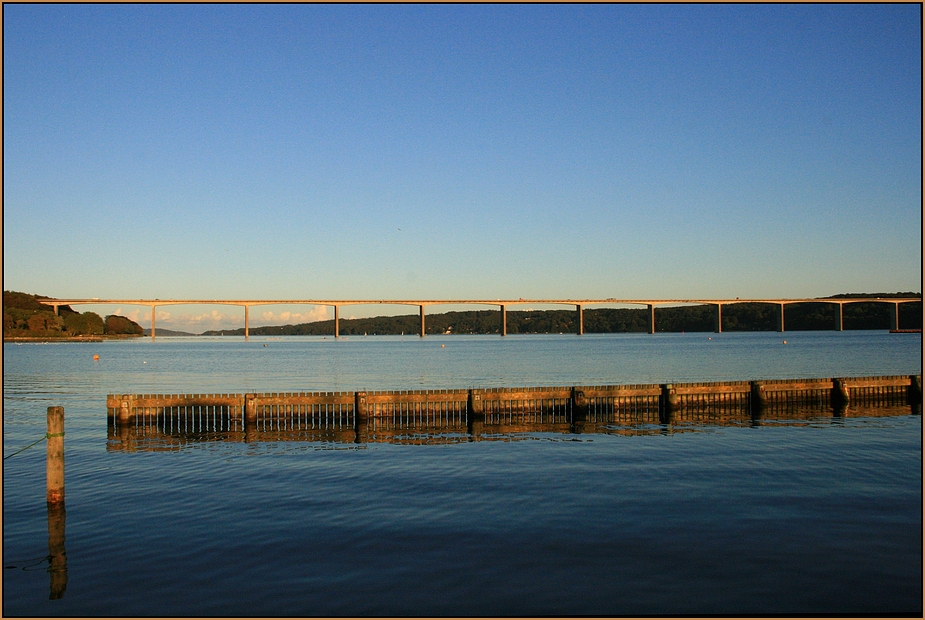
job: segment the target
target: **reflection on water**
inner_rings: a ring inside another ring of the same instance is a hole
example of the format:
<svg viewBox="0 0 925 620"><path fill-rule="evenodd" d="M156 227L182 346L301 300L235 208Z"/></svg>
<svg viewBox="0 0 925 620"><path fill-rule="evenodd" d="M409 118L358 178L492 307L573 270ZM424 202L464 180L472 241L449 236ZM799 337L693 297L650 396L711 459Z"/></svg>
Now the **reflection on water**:
<svg viewBox="0 0 925 620"><path fill-rule="evenodd" d="M48 571L50 575L49 599L54 600L61 599L64 595L68 580L67 563L65 547L65 532L66 512L64 502L56 504L48 503L48 547L49 553L48 560L49 564Z"/></svg>
<svg viewBox="0 0 925 620"><path fill-rule="evenodd" d="M817 425L838 423L846 417L888 417L920 414L920 406L887 401L833 409L827 403L774 406L758 410L742 404L683 409L666 421L656 406L631 409L593 410L580 413L569 408L529 410L475 414L457 411L418 414L407 412L391 416L357 419L351 413L328 416L295 416L262 419L250 428L242 420L219 407L211 408L206 412L171 415L168 409L156 416L140 417L132 424L117 424L110 418L107 450L124 452L147 451L179 451L215 442L236 442L250 444L264 444L284 442L306 442L322 444L347 444L388 443L408 445L431 445L481 441L513 441L532 438L539 434L566 435L593 435L598 434L630 436L701 432L724 426Z"/></svg>

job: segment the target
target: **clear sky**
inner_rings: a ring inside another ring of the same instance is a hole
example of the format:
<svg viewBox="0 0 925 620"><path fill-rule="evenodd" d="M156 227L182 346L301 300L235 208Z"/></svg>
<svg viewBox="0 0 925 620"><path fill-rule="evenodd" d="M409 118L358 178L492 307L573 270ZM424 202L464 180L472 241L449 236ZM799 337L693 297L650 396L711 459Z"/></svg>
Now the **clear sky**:
<svg viewBox="0 0 925 620"><path fill-rule="evenodd" d="M922 278L922 38L920 5L144 5L68 5L4 5L4 122L3 288L58 297L143 298L637 298L814 297L843 292L920 291ZM167 328L240 326L243 309L164 307ZM296 322L331 315L323 307L253 309L253 324ZM341 316L381 314L383 308L363 306Z"/></svg>

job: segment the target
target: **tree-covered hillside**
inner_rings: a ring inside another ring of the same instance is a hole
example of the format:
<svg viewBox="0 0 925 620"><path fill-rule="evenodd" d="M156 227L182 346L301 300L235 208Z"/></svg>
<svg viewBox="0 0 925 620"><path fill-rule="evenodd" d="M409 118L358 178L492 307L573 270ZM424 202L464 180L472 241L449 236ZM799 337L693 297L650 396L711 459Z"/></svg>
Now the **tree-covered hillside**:
<svg viewBox="0 0 925 620"><path fill-rule="evenodd" d="M47 299L41 296L12 291L3 291L3 338L60 338L84 336L106 336L115 337L140 336L143 332L141 326L125 317L110 314L104 319L94 312L78 313L68 306L59 306L57 316L50 306L39 303L38 299Z"/></svg>

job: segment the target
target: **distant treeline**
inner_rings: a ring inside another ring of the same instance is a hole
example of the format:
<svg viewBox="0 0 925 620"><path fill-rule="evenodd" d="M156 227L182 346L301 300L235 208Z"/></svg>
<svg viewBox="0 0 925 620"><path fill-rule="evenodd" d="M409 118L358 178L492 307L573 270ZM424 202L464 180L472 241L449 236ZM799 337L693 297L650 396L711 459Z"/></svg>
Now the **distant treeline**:
<svg viewBox="0 0 925 620"><path fill-rule="evenodd" d="M3 338L55 338L81 336L141 336L143 331L141 326L127 318L117 315L109 315L104 318L93 312L76 312L68 306L59 306L57 316L52 308L39 302L42 297L14 291L3 291Z"/></svg>
<svg viewBox="0 0 925 620"><path fill-rule="evenodd" d="M500 309L427 314L425 324L425 334L500 334ZM575 310L507 311L507 334L575 333L578 329L578 316ZM716 324L716 307L711 304L673 307L655 307L656 332L714 332ZM583 310L585 333L623 333L648 331L648 310L644 308L592 308ZM723 331L774 331L778 328L779 308L776 304L738 303L722 306ZM418 334L421 327L419 314L339 320L340 335L379 335ZM811 302L785 305L785 330L790 331L834 329L838 306L830 303ZM844 305L843 324L845 330L890 329L893 304L858 302ZM334 330L333 320L292 325L257 327L249 329L251 335L332 335ZM900 326L904 329L922 329L922 302L900 304ZM896 293L892 294L843 294L832 298L869 297L921 297L919 293ZM241 329L208 331L202 335L244 335Z"/></svg>

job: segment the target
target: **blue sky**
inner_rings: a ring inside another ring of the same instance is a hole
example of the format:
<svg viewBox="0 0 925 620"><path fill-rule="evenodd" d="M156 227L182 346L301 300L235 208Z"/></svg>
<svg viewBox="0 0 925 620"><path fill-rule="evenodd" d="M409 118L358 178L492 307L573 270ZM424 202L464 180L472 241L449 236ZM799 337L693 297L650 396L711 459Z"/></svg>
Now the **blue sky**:
<svg viewBox="0 0 925 620"><path fill-rule="evenodd" d="M822 296L841 292L920 291L922 275L921 15L919 5L106 5L4 5L4 289L64 297L137 298L685 298ZM244 310L174 306L158 315L159 327L240 326ZM272 307L252 312L253 324L329 317L328 308ZM341 316L380 314L382 307L356 307Z"/></svg>

